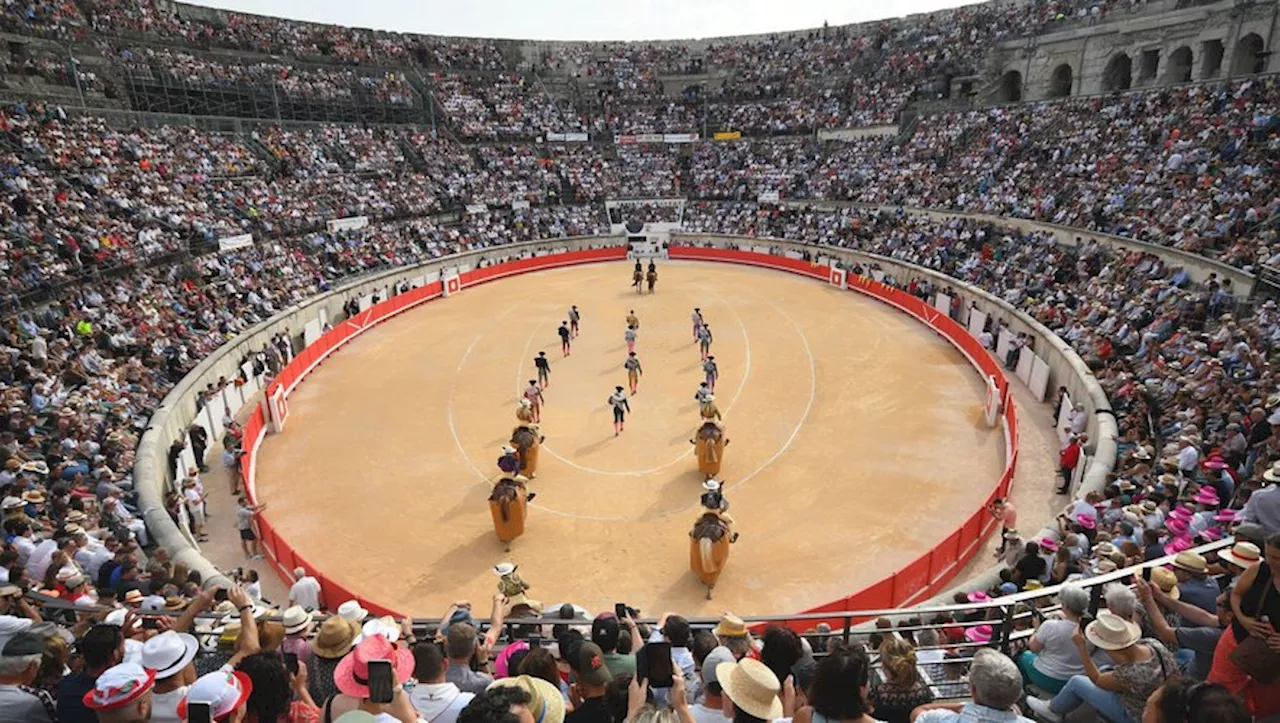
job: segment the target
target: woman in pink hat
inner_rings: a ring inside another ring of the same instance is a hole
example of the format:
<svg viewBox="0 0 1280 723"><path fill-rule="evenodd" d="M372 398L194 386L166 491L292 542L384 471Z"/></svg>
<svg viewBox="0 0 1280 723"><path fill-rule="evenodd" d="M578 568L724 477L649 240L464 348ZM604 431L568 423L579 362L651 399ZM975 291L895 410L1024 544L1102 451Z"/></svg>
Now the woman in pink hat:
<svg viewBox="0 0 1280 723"><path fill-rule="evenodd" d="M385 713L404 723L415 723L417 718L408 695L401 686L414 674L414 657L409 649L393 643L382 634L375 634L365 638L340 661L334 672L334 682L340 694L323 703L324 718L335 720L343 714L352 710L364 710L373 714ZM394 696L391 704L374 704L369 699L369 662L376 660L389 660L392 664L394 683Z"/></svg>

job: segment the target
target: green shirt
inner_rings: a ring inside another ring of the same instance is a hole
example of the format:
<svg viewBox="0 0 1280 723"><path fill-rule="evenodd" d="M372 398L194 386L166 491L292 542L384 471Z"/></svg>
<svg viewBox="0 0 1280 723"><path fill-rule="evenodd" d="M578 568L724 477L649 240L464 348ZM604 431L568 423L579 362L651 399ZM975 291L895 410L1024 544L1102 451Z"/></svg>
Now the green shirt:
<svg viewBox="0 0 1280 723"><path fill-rule="evenodd" d="M603 654L604 661L610 672L615 678L628 675L634 676L636 671L635 657L631 654L619 654L615 652Z"/></svg>

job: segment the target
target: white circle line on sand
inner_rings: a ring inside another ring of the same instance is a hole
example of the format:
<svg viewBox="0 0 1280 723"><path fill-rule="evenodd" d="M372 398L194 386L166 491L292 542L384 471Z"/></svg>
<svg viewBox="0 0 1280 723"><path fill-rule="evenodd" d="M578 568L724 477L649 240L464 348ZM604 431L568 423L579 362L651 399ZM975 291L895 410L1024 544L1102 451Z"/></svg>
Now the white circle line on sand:
<svg viewBox="0 0 1280 723"><path fill-rule="evenodd" d="M541 449L560 461L580 471L598 475L637 477L644 476L665 470L679 463L695 452L692 446L667 463L642 470L614 471L603 470L582 465L561 455L544 442ZM733 395L724 411L726 415L731 411L743 392L751 373L752 361L750 338L742 319L734 307L730 304L718 293L711 292L727 306L740 327L744 342L744 372ZM535 326L527 340L521 361L527 356L532 341L540 326ZM517 361L516 376L517 397L521 392L521 362Z"/></svg>
<svg viewBox="0 0 1280 723"><path fill-rule="evenodd" d="M776 452L752 471L727 487L726 491L735 489L744 485L774 463L790 448L798 436L807 420L816 399L816 363L806 336L798 324L780 307L770 300L770 305L789 322L799 335L809 363L810 381L810 389L807 402L799 421L786 441ZM685 509L690 509L700 504Z"/></svg>

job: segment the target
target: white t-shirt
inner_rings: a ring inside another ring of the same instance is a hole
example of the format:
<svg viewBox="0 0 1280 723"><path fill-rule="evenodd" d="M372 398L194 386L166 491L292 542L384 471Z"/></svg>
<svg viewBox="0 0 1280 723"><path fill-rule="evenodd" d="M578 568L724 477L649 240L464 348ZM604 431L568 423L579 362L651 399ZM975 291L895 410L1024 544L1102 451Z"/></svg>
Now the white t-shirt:
<svg viewBox="0 0 1280 723"><path fill-rule="evenodd" d="M312 611L319 609L319 596L321 592L321 587L317 579L308 575L301 578L290 587L289 597L292 603Z"/></svg>
<svg viewBox="0 0 1280 723"><path fill-rule="evenodd" d="M729 723L730 719L725 716L720 708L710 708L701 703L689 707L695 723Z"/></svg>
<svg viewBox="0 0 1280 723"><path fill-rule="evenodd" d="M430 684L419 683L410 694L410 701L420 717L433 723L455 723L459 714L470 702L475 697L475 693L461 692L454 683Z"/></svg>
<svg viewBox="0 0 1280 723"><path fill-rule="evenodd" d="M1046 676L1059 680L1067 680L1073 675L1084 674L1084 668L1072 636L1079 625L1066 619L1046 620L1036 631L1035 637L1044 646L1035 661L1035 667Z"/></svg>
<svg viewBox="0 0 1280 723"><path fill-rule="evenodd" d="M186 694L189 686L183 686L170 692L154 694L152 700L152 711L150 719L151 723L184 723L177 713L177 705Z"/></svg>

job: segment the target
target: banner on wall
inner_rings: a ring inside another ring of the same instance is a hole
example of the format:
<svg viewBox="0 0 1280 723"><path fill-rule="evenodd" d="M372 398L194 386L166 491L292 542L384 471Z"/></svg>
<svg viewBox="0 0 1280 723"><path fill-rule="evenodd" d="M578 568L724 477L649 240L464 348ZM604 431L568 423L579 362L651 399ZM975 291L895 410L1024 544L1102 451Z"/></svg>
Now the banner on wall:
<svg viewBox="0 0 1280 723"><path fill-rule="evenodd" d="M218 244L220 252L231 251L247 247L253 245L253 238L252 234L244 234L236 236L228 237L219 239Z"/></svg>
<svg viewBox="0 0 1280 723"><path fill-rule="evenodd" d="M466 212L474 215L487 213L488 209L487 205L483 204L467 204L465 207Z"/></svg>
<svg viewBox="0 0 1280 723"><path fill-rule="evenodd" d="M720 132L713 132L712 139L717 141L734 140L739 139L743 136L740 131L724 131Z"/></svg>
<svg viewBox="0 0 1280 723"><path fill-rule="evenodd" d="M777 203L780 199L780 193L775 190L773 191L761 191L758 195L758 203Z"/></svg>
<svg viewBox="0 0 1280 723"><path fill-rule="evenodd" d="M676 144L685 143L691 143L695 142L699 139L699 135L695 133L668 133L663 135L663 141L666 143Z"/></svg>
<svg viewBox="0 0 1280 723"><path fill-rule="evenodd" d="M584 132L574 132L560 133L550 132L546 134L545 139L548 142L587 142L589 139L588 134Z"/></svg>
<svg viewBox="0 0 1280 723"><path fill-rule="evenodd" d="M511 210L522 210L530 208L530 202L526 200L513 200L511 203Z"/></svg>
<svg viewBox="0 0 1280 723"><path fill-rule="evenodd" d="M366 227L370 224L367 216L355 216L326 221L329 232L334 233L341 231L354 230L358 230Z"/></svg>

